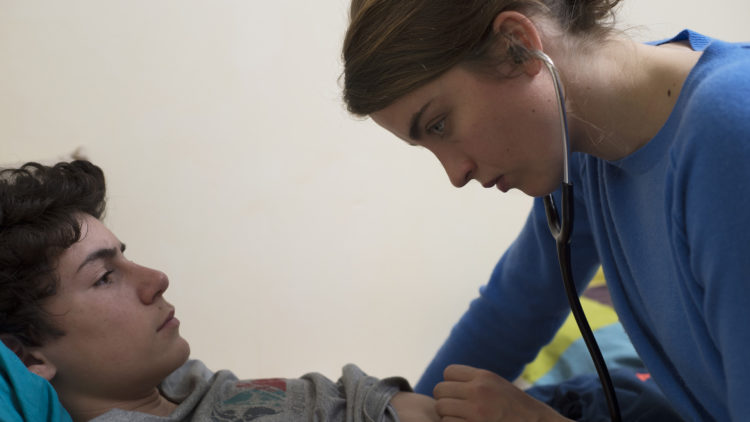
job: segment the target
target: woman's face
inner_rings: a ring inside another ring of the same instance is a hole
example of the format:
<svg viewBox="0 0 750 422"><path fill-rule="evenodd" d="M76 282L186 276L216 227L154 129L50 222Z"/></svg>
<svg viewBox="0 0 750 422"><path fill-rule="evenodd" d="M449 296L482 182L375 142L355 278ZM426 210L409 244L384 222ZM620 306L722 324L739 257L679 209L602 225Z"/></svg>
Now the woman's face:
<svg viewBox="0 0 750 422"><path fill-rule="evenodd" d="M436 156L445 169L452 184L460 188L474 178L486 188L495 187L504 192L514 188L533 196L542 196L555 190L561 184L563 150L559 119L553 82L543 65L525 67L525 71L516 77L503 78L480 75L458 65L437 79L406 95L387 107L369 116L378 124L408 143L426 148Z"/></svg>

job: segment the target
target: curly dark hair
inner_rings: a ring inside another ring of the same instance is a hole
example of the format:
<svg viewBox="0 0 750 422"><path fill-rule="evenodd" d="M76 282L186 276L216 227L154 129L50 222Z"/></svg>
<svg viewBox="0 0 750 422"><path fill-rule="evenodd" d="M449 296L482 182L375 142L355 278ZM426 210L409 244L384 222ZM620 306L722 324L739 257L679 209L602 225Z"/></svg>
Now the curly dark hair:
<svg viewBox="0 0 750 422"><path fill-rule="evenodd" d="M42 346L47 341L65 334L51 322L41 306L42 300L56 293L59 281L55 271L57 259L62 252L80 239L81 226L76 214L85 213L101 220L105 209L105 177L100 168L84 159L47 166L32 162L17 168L0 170L0 336L5 343L24 360L25 348Z"/></svg>

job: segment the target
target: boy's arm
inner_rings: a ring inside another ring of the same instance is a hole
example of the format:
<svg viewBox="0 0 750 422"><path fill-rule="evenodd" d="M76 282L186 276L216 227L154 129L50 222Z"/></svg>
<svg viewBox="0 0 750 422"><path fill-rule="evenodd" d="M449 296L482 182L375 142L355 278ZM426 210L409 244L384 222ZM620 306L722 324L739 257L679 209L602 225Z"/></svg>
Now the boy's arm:
<svg viewBox="0 0 750 422"><path fill-rule="evenodd" d="M406 392L400 392L393 396L390 402L391 405L398 415L400 422L439 422L440 418L435 407L435 399L421 394Z"/></svg>

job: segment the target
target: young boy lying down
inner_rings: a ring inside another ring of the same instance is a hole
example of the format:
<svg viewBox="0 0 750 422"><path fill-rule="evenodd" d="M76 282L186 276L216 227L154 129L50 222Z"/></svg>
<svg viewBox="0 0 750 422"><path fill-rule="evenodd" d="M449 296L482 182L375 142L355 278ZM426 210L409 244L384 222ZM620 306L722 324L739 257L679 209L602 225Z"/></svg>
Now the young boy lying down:
<svg viewBox="0 0 750 422"><path fill-rule="evenodd" d="M125 245L100 221L105 209L105 182L102 170L85 160L50 166L28 163L20 168L0 170L0 339L20 358L28 370L48 380L74 421L288 421L380 421L425 422L441 420L439 414L469 416L474 412L488 412L486 406L472 406L469 401L500 404L512 402L519 391L512 389L489 400L467 393L463 387L477 380L498 380L488 372L460 366L448 367L446 381L436 388L437 400L413 393L404 378L374 379L352 365L345 366L337 384L318 374L309 374L297 379L239 380L229 371L210 372L200 361L188 360L190 349L187 341L181 337L174 307L164 297L170 281L164 273L138 264L125 258ZM549 409L554 418L561 417Z"/></svg>
<svg viewBox="0 0 750 422"><path fill-rule="evenodd" d="M19 169L7 169L0 172L0 336L32 372L50 381L73 421L202 421L206 420L223 421L361 421L438 421L433 399L413 393L403 378L374 379L352 365L345 366L337 384L318 374L309 374L297 379L239 380L229 371L210 372L200 361L188 361L190 349L187 341L181 337L174 307L163 296L170 283L166 274L126 259L124 244L99 220L105 209L105 184L102 170L85 160L48 167L30 163Z"/></svg>

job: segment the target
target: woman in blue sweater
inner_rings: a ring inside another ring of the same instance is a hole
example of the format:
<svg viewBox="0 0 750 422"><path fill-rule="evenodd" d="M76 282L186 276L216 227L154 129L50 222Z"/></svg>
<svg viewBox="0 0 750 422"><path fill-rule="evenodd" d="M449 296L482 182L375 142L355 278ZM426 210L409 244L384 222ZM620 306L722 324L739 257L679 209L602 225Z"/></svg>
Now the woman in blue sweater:
<svg viewBox="0 0 750 422"><path fill-rule="evenodd" d="M721 42L687 30L667 41L647 45L635 43L611 28L613 9L619 0L566 1L562 0L352 0L350 24L344 44L344 98L351 113L369 117L407 143L425 148L436 156L457 188L474 179L488 188L520 190L537 198L520 236L501 257L488 283L454 328L416 388L420 392L435 392L439 412L448 420L470 419L478 404L491 407L491 413L533 416L549 410L512 387L505 379L513 379L555 333L568 313L554 243L549 233L541 196L551 193L558 198L564 162L553 80L534 52L545 52L558 67L565 91L570 138L570 182L575 186L571 268L580 291L602 266L618 316L643 361L672 406L687 420L746 420L750 412L750 305L750 164L750 46ZM477 391L493 391L493 400L472 394Z"/></svg>

